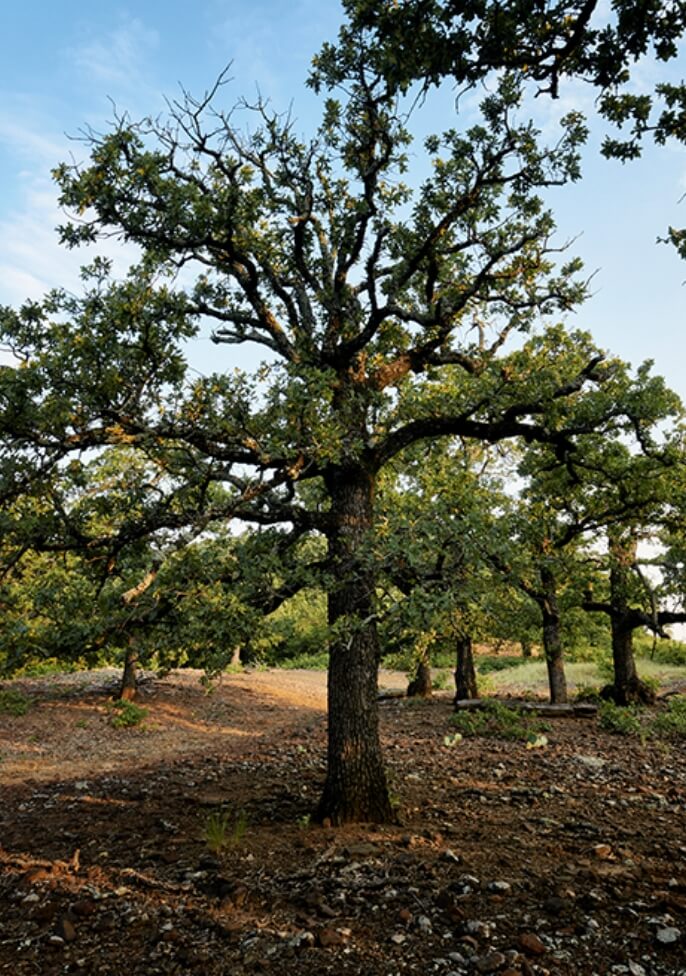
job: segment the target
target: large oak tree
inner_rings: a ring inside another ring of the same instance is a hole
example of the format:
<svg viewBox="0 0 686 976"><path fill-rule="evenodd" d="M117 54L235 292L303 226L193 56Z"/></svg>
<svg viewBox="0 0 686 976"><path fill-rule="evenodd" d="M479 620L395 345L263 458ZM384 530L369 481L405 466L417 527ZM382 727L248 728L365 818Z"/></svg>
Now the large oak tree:
<svg viewBox="0 0 686 976"><path fill-rule="evenodd" d="M115 443L140 452L165 475L137 500L128 535L234 518L324 535L327 543L328 620L330 631L328 770L317 817L336 823L355 820L383 821L392 817L379 740L375 687L379 655L373 537L377 478L384 466L418 441L455 436L493 443L512 436L547 444L562 458L596 421L575 408L575 393L607 378L600 353L558 362L553 349L532 366L515 353L504 355L508 338L532 329L542 314L570 310L584 296L572 263L557 268L552 219L540 200L540 191L578 176L577 150L586 133L577 116L566 118L555 146L543 147L533 126L519 119L520 87L507 75L483 102L480 120L466 131L449 130L425 143L431 175L411 189L402 182L409 134L397 92L368 67L364 49L357 51L354 76L341 102L327 101L322 126L313 140L298 139L291 121L272 114L264 104L223 109L223 83L199 101L185 94L166 119L116 120L109 132L87 136L88 162L55 170L63 204L75 216L61 229L64 242L73 246L111 235L139 246L141 259L125 281L112 281L105 261L86 269L83 296L54 292L44 302L2 312L0 327L20 366L0 370L0 426L4 437L3 494L47 475L58 480L69 459ZM192 343L209 333L222 351L210 376L191 368ZM253 347L265 357L252 371L237 370L229 352L233 346Z"/></svg>

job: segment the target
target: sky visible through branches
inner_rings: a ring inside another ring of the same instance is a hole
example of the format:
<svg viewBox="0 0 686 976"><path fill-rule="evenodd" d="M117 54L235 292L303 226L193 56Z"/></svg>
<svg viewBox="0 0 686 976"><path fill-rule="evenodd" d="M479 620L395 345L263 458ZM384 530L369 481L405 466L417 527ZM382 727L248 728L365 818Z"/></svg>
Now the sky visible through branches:
<svg viewBox="0 0 686 976"><path fill-rule="evenodd" d="M180 82L193 93L203 93L229 61L233 80L225 92L228 104L242 95L252 99L258 91L279 110L292 110L298 129L311 135L318 118L317 100L304 84L311 58L325 39L333 39L341 13L335 0L300 0L285 7L274 0L257 0L249 5L235 0L203 0L191 6L178 0L142 0L135 9L114 3L86 7L72 0L57 4L28 0L22 5L4 4L0 13L4 53L0 74L0 304L19 304L25 297L38 298L47 288L59 285L78 290L78 265L86 260L86 253L70 253L59 247L54 227L62 221L49 171L60 161L86 158L86 147L69 139L86 125L103 132L114 111L127 111L133 118L164 111L164 95L177 96ZM592 331L598 343L635 364L649 357L681 397L686 397L684 316L686 268L669 246L655 243L668 226L686 224L686 152L683 147L647 148L642 161L625 165L601 160L597 151L602 133L594 127L585 156L584 180L551 193L561 243L576 238L570 251L583 257L588 275L594 271L593 296L569 324ZM555 117L575 107L592 111L591 93L580 85L564 89L556 103L540 98L531 104L544 131L552 133ZM423 133L456 124L454 91L447 89L432 98L422 116ZM194 354L194 363L201 371L216 368L217 349L207 339ZM117 255L121 271L134 256L109 244L104 249ZM463 117L477 91L458 102ZM640 67L641 77L650 80L653 67L648 63ZM235 349L224 349L222 355L236 357ZM672 69L676 78L686 59Z"/></svg>

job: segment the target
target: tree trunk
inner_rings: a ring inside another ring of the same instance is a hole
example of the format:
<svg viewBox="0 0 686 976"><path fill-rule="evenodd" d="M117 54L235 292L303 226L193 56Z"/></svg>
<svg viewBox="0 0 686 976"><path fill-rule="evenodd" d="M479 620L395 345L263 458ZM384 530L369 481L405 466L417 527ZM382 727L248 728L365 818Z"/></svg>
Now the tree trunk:
<svg viewBox="0 0 686 976"><path fill-rule="evenodd" d="M603 691L604 696L613 699L617 705L627 706L632 703L651 703L654 699L654 693L638 678L633 650L633 632L635 625L629 599L630 576L636 557L637 542L634 536L614 534L610 536L610 585L611 625L614 683Z"/></svg>
<svg viewBox="0 0 686 976"><path fill-rule="evenodd" d="M539 603L542 615L543 642L549 683L550 701L555 704L565 704L568 700L560 626L560 617L556 591L555 577L549 567L543 567L540 572L543 589Z"/></svg>
<svg viewBox="0 0 686 976"><path fill-rule="evenodd" d="M423 650L417 664L415 675L408 685L407 694L408 697L418 697L429 698L432 694L432 683L430 662L428 652Z"/></svg>
<svg viewBox="0 0 686 976"><path fill-rule="evenodd" d="M479 698L473 656L472 641L470 635L459 635L456 640L456 668L454 675L456 691L454 702L466 699L475 699Z"/></svg>
<svg viewBox="0 0 686 976"><path fill-rule="evenodd" d="M378 671L380 652L375 616L375 580L368 549L373 525L374 476L361 467L332 468L325 479L331 501L328 549L335 581L328 595L328 623L333 628L328 675L328 744L326 781L316 816L319 821L338 825L347 822L391 822L393 816L382 758L378 722Z"/></svg>
<svg viewBox="0 0 686 976"><path fill-rule="evenodd" d="M138 652L136 643L134 638L130 638L128 644L125 657L123 673L118 697L122 700L133 701L137 695L137 678Z"/></svg>

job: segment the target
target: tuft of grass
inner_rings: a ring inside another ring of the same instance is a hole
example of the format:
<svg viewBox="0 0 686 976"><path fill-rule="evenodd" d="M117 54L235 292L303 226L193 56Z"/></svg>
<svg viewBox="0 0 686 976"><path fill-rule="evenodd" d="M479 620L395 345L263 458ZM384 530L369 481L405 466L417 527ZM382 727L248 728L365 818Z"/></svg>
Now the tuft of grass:
<svg viewBox="0 0 686 976"><path fill-rule="evenodd" d="M213 853L218 853L226 847L238 845L245 835L248 827L248 817L243 809L237 811L225 810L215 811L208 816L203 828L203 838L209 850Z"/></svg>
<svg viewBox="0 0 686 976"><path fill-rule="evenodd" d="M549 730L549 726L527 713L511 708L496 701L487 701L483 710L458 712L452 716L451 723L463 737L489 737L526 742L540 742L541 733Z"/></svg>
<svg viewBox="0 0 686 976"><path fill-rule="evenodd" d="M13 689L0 690L0 714L5 714L15 716L20 716L26 714L31 705L31 700L19 692Z"/></svg>
<svg viewBox="0 0 686 976"><path fill-rule="evenodd" d="M117 729L133 727L140 725L147 716L148 710L131 701L120 699L110 704L113 711L111 722L112 727Z"/></svg>
<svg viewBox="0 0 686 976"><path fill-rule="evenodd" d="M605 701L600 704L598 715L599 726L612 734L627 736L643 734L643 727L635 708L615 705L612 701Z"/></svg>
<svg viewBox="0 0 686 976"><path fill-rule="evenodd" d="M444 690L448 688L450 680L450 672L443 670L438 670L432 676L432 685L435 690Z"/></svg>

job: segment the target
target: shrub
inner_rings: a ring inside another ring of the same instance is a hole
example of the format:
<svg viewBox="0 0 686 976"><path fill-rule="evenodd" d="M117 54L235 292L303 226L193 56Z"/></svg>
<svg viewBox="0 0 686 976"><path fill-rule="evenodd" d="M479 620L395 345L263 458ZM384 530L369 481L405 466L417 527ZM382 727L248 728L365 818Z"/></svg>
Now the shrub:
<svg viewBox="0 0 686 976"><path fill-rule="evenodd" d="M16 690L10 689L0 690L0 714L6 714L16 716L20 716L26 714L31 704L31 700Z"/></svg>
<svg viewBox="0 0 686 976"><path fill-rule="evenodd" d="M686 697L679 697L671 701L665 711L657 716L650 725L650 733L662 738L673 739L686 739Z"/></svg>
<svg viewBox="0 0 686 976"><path fill-rule="evenodd" d="M329 658L328 651L325 650L314 653L301 653L289 658L285 658L277 662L277 666L282 669L326 670L328 667L328 662Z"/></svg>
<svg viewBox="0 0 686 976"><path fill-rule="evenodd" d="M575 699L578 701L588 702L596 704L600 704L603 700L601 696L601 687L596 685L588 685L582 684L577 687L575 695Z"/></svg>
<svg viewBox="0 0 686 976"><path fill-rule="evenodd" d="M600 727L613 734L622 735L641 735L644 730L635 709L630 707L619 706L610 701L603 701L599 708L598 717Z"/></svg>
<svg viewBox="0 0 686 976"><path fill-rule="evenodd" d="M432 677L432 685L435 690L444 690L448 688L450 679L449 673L444 670L441 670L434 673Z"/></svg>
<svg viewBox="0 0 686 976"><path fill-rule="evenodd" d="M148 711L135 703L127 700L120 699L114 702L110 705L114 710L111 720L111 725L117 729L137 726L147 717Z"/></svg>
<svg viewBox="0 0 686 976"><path fill-rule="evenodd" d="M496 672L517 667L527 663L527 659L522 656L504 655L482 656L477 659L476 666L477 672L481 674L487 674L491 672Z"/></svg>
<svg viewBox="0 0 686 976"><path fill-rule="evenodd" d="M638 635L634 641L636 655L640 657L650 659L657 663L679 666L686 666L686 643L670 639L660 639L656 642L648 635Z"/></svg>

